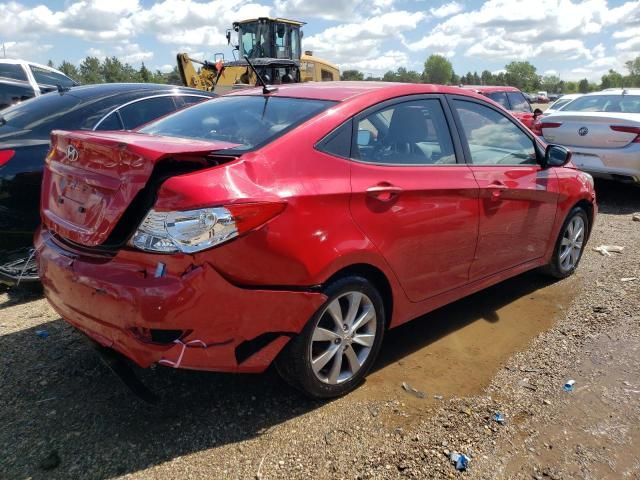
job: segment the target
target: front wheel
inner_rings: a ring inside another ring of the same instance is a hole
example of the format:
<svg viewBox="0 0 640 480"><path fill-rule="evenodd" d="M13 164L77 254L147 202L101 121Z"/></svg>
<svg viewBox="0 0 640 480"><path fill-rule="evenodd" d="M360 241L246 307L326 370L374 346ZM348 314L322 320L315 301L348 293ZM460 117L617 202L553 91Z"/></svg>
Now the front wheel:
<svg viewBox="0 0 640 480"><path fill-rule="evenodd" d="M370 369L380 349L386 322L383 302L379 293L369 281L361 277L353 276L340 279L329 285L325 290L328 299L313 316L299 335L290 341L276 361L276 366L280 374L288 383L314 398L328 398L344 395L358 386Z"/></svg>
<svg viewBox="0 0 640 480"><path fill-rule="evenodd" d="M575 207L568 215L560 231L552 257L549 263L545 268L545 272L554 277L560 279L565 278L573 274L578 265L584 250L588 236L589 228L589 220L585 210L579 207Z"/></svg>

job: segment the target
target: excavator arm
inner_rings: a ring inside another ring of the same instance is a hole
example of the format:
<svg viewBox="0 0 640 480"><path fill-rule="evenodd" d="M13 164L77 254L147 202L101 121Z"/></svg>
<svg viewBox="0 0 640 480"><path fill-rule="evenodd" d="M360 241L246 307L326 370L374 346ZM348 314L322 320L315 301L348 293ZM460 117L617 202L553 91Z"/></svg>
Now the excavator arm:
<svg viewBox="0 0 640 480"><path fill-rule="evenodd" d="M183 85L205 91L213 91L224 66L221 63L219 67L214 63L206 61L201 61L190 58L187 53L179 53L177 56L177 66ZM198 72L193 63L202 65Z"/></svg>

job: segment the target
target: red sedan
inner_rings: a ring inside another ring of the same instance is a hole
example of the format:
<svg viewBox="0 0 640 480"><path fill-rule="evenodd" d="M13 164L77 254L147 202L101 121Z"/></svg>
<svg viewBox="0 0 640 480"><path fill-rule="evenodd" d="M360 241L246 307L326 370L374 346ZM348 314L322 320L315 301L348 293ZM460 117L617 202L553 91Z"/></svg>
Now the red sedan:
<svg viewBox="0 0 640 480"><path fill-rule="evenodd" d="M386 331L443 305L537 266L560 278L571 275L578 264L597 211L592 178L572 167L567 149L546 145L495 103L468 90L434 85L341 82L280 86L278 91L245 90L179 111L134 132L54 132L43 183L42 202L43 226L36 239L40 273L47 298L63 318L101 345L116 350L144 368L156 363L170 367L233 372L262 372L273 362L286 380L313 397L341 396L358 385L374 363Z"/></svg>
<svg viewBox="0 0 640 480"><path fill-rule="evenodd" d="M461 87L479 93L491 99L509 111L528 128L532 128L537 117L542 114L541 110L537 109L533 112L529 102L518 88L507 86L464 86Z"/></svg>

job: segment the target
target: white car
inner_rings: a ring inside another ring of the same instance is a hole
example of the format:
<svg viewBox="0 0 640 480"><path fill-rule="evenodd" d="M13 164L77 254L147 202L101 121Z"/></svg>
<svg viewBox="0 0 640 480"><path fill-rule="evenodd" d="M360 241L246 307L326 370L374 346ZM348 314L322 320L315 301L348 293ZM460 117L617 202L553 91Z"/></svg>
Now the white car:
<svg viewBox="0 0 640 480"><path fill-rule="evenodd" d="M543 114L543 117L556 112L560 110L564 110L567 105L576 99L583 96L583 94L565 94L559 98L548 107Z"/></svg>
<svg viewBox="0 0 640 480"><path fill-rule="evenodd" d="M65 88L78 85L74 80L68 77L61 72L53 68L35 63L22 60L6 59L0 59L0 109L4 108L12 104L53 91L60 87Z"/></svg>
<svg viewBox="0 0 640 480"><path fill-rule="evenodd" d="M543 118L540 122L539 127L546 142L566 146L572 151L572 161L579 168L590 173L594 176L640 184L640 88L628 88L624 89L610 89L585 95L572 101L569 108L558 111Z"/></svg>

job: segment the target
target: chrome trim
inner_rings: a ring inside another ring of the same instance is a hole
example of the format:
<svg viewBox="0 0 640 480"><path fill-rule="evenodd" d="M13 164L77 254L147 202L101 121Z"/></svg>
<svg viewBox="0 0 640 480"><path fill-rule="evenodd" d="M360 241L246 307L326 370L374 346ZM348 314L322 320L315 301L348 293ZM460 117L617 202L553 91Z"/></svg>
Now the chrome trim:
<svg viewBox="0 0 640 480"><path fill-rule="evenodd" d="M96 131L96 130L107 117L125 107L138 102L148 100L153 98L166 97L176 97L178 96L183 97L187 96L192 97L196 97L206 99L212 99L217 97L213 97L204 95L181 93L177 92L172 93L151 95L146 97L143 97L130 101L118 106L103 116L95 125L92 129L92 131Z"/></svg>

